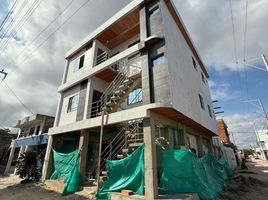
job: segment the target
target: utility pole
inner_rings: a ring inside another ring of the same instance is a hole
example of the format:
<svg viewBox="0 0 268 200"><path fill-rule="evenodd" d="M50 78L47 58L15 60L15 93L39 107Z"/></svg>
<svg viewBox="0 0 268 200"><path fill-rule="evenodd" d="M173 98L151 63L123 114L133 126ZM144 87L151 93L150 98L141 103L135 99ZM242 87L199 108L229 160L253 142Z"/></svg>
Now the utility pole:
<svg viewBox="0 0 268 200"><path fill-rule="evenodd" d="M3 76L2 81L5 79L8 74L9 73L4 72L4 70L3 68L0 72L0 73L4 75L4 78Z"/></svg>
<svg viewBox="0 0 268 200"><path fill-rule="evenodd" d="M259 137L257 128L256 127L255 123L253 123L255 131L255 133L257 140L257 146L259 146L261 153L262 157L266 160L266 156L265 155L264 150Z"/></svg>
<svg viewBox="0 0 268 200"><path fill-rule="evenodd" d="M267 128L268 122L268 118L267 113L260 98L258 100L261 108L264 114L266 121L266 130Z"/></svg>

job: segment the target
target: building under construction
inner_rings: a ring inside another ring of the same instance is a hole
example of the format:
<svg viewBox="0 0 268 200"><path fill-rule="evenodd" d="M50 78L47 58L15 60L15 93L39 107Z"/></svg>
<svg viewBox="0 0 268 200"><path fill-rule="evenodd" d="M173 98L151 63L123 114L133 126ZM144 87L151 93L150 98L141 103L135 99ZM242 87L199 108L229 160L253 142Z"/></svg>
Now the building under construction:
<svg viewBox="0 0 268 200"><path fill-rule="evenodd" d="M78 149L80 153L79 162L79 170L85 180L108 176L105 166L105 160L119 160L129 155L142 144L144 144L144 167L145 195L146 199L153 199L158 197L160 157L158 152L162 149L190 149L200 157L206 153L212 153L212 136L216 135L216 123L208 83L209 75L172 1L168 0L133 0L127 5L70 50L65 56L66 62L62 82L58 89L60 96L57 109L54 127L49 130L49 138L43 171L43 179L49 178L53 172L53 163L52 148L59 152L68 153Z"/></svg>

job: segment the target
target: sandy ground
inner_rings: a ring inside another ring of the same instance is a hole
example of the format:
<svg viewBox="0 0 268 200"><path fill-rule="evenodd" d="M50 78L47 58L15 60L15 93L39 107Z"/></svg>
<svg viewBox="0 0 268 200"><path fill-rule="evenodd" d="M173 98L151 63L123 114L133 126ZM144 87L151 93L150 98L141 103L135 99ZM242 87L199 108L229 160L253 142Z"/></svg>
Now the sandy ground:
<svg viewBox="0 0 268 200"><path fill-rule="evenodd" d="M226 186L219 200L268 200L268 162L264 162L260 160L253 160L247 162L248 170L238 170L235 178L230 181ZM3 177L0 176L0 200L60 200L80 200L89 199L92 187L84 187L84 190L68 196L64 197L57 193L45 189L44 185L36 183L20 184L21 179L17 176Z"/></svg>
<svg viewBox="0 0 268 200"><path fill-rule="evenodd" d="M21 179L17 176L1 177L0 175L0 200L82 200L89 199L90 193L93 189L90 187L84 187L84 191L77 192L74 194L63 197L61 194L54 192L45 189L45 186L40 183L34 183L20 184Z"/></svg>
<svg viewBox="0 0 268 200"><path fill-rule="evenodd" d="M234 177L226 186L223 190L223 193L222 193L220 198L218 199L225 200L268 200L268 162L265 162L260 160L250 159L252 160L248 160L246 164L248 168L248 170L237 170L237 172Z"/></svg>

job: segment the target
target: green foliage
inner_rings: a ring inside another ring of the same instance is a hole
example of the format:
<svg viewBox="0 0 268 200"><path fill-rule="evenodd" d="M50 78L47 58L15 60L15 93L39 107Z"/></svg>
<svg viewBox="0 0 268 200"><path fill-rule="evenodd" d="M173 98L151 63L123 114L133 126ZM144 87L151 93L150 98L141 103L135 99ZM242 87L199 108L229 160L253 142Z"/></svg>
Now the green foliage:
<svg viewBox="0 0 268 200"><path fill-rule="evenodd" d="M8 129L0 129L0 134L9 134L10 132L10 130Z"/></svg>
<svg viewBox="0 0 268 200"><path fill-rule="evenodd" d="M25 152L27 153L23 153L18 159L16 164L17 172L20 178L27 178L35 180L39 180L41 175L41 173L39 169L37 167L37 156L36 152Z"/></svg>
<svg viewBox="0 0 268 200"><path fill-rule="evenodd" d="M252 149L243 149L244 154L245 158L248 158L249 155L253 155L255 151Z"/></svg>

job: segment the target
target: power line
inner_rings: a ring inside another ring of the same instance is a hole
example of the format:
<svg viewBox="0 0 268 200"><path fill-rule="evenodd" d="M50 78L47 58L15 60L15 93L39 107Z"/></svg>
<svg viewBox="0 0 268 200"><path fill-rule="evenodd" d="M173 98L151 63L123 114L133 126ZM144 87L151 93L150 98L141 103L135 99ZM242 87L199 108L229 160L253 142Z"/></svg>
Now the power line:
<svg viewBox="0 0 268 200"><path fill-rule="evenodd" d="M44 28L29 42L28 46L25 46L16 56L16 58L20 57L25 51L28 47L29 46L33 44L47 29L61 16L62 16L71 5L74 1L75 0L71 0L64 9L60 12L56 18L55 18ZM13 60L9 62L9 63L5 65L4 69L9 66L12 62L15 64L15 61L11 58Z"/></svg>
<svg viewBox="0 0 268 200"><path fill-rule="evenodd" d="M34 114L29 107L25 105L22 101L11 88L3 79L2 81L12 93L14 95L24 108L32 114Z"/></svg>
<svg viewBox="0 0 268 200"><path fill-rule="evenodd" d="M16 20L22 12L28 1L29 0L25 0L21 6L18 11L15 15L13 19L11 21L7 26L6 29L3 34L2 33L0 37L1 39L5 38L5 37L9 30L13 25Z"/></svg>
<svg viewBox="0 0 268 200"><path fill-rule="evenodd" d="M26 62L30 57L31 59L32 54L47 42L57 31L65 25L67 21L68 21L82 8L88 3L92 0L88 0L86 1L79 7L65 20L50 34L46 38L43 42L39 44L36 48L32 50L28 56L20 63L18 64L21 65Z"/></svg>
<svg viewBox="0 0 268 200"><path fill-rule="evenodd" d="M4 28L4 25L10 16L13 11L14 9L15 11L15 9L18 4L19 0L15 0L15 1L11 7L10 11L9 11L2 22L0 26L0 31L1 33L3 26Z"/></svg>
<svg viewBox="0 0 268 200"><path fill-rule="evenodd" d="M246 49L247 35L247 26L248 16L247 18L248 12L248 0L246 0L246 4L245 19L244 34L244 61L246 60L245 56L246 58Z"/></svg>
<svg viewBox="0 0 268 200"><path fill-rule="evenodd" d="M231 16L232 28L233 39L234 47L234 51L236 64L238 63L237 52L236 42L235 31L234 22L233 13L232 0L230 0L230 12Z"/></svg>
<svg viewBox="0 0 268 200"><path fill-rule="evenodd" d="M22 18L13 29L6 38L6 39L1 46L0 49L5 50L3 49L7 46L10 39L15 37L16 33L18 33L18 31L22 28L25 23L30 17L38 7L41 3L44 0L38 0L37 2L36 0L26 12L23 16Z"/></svg>

